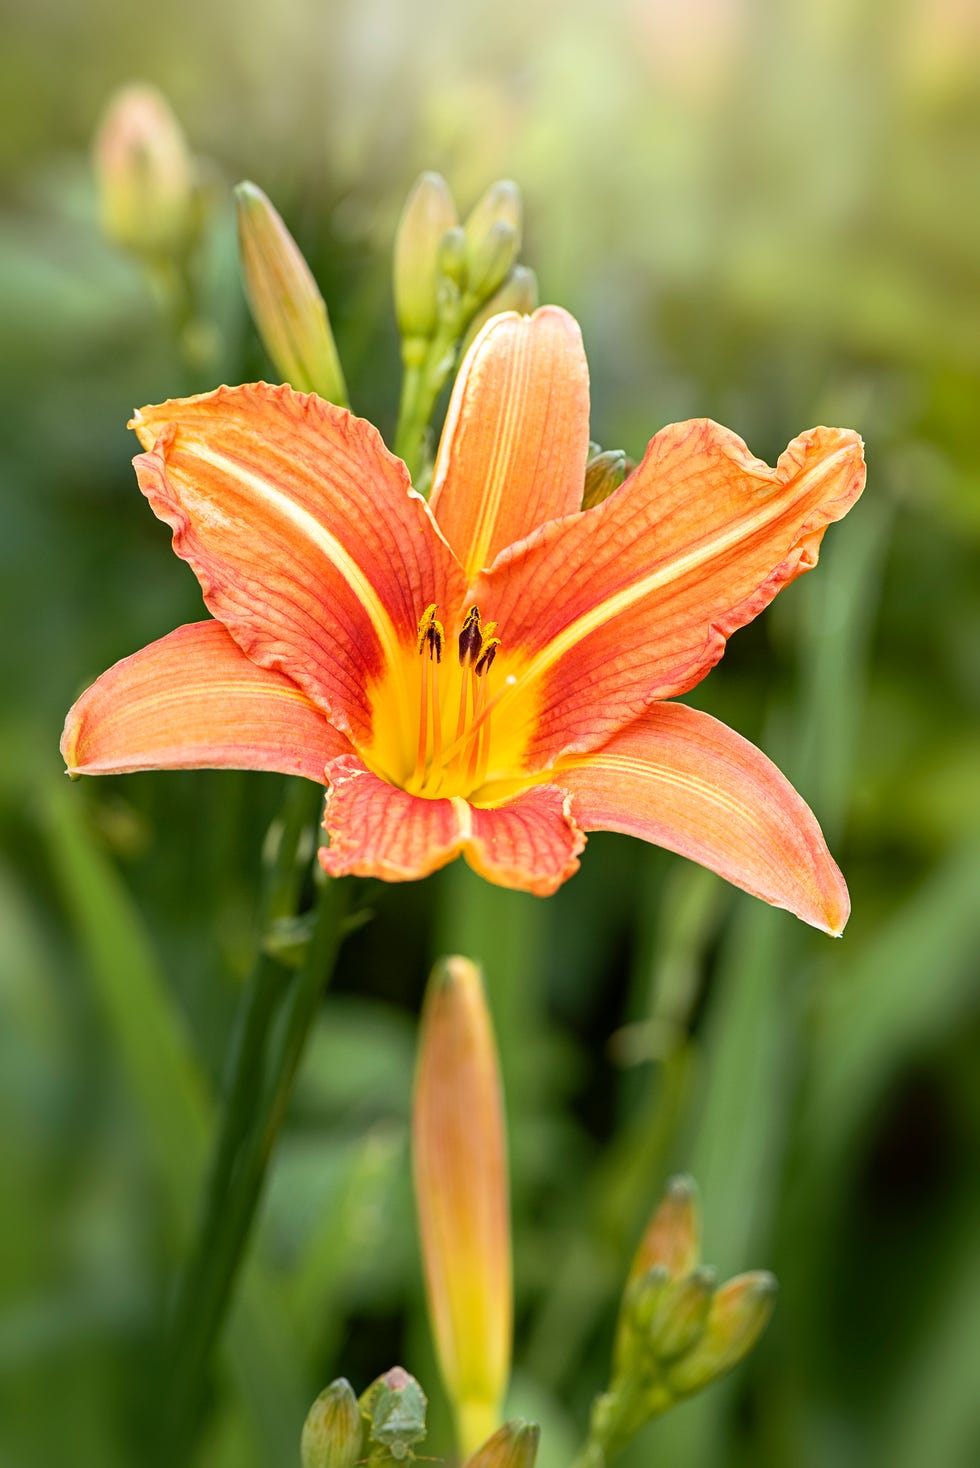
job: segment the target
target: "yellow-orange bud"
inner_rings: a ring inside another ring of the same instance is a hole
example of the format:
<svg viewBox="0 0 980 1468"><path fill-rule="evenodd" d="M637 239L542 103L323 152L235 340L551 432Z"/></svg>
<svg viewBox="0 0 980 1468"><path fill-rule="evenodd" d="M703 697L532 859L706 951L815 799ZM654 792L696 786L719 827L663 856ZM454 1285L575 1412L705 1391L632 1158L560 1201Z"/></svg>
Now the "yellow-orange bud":
<svg viewBox="0 0 980 1468"><path fill-rule="evenodd" d="M765 1270L739 1275L717 1290L712 1300L704 1332L693 1348L668 1369L666 1378L669 1389L677 1398L696 1392L730 1370L744 1358L760 1337L772 1314L777 1291L776 1279Z"/></svg>
<svg viewBox="0 0 980 1468"><path fill-rule="evenodd" d="M504 1425L466 1461L463 1468L535 1468L540 1432L538 1426L519 1419Z"/></svg>
<svg viewBox="0 0 980 1468"><path fill-rule="evenodd" d="M449 187L439 173L427 172L420 176L408 197L397 228L394 255L394 291L396 315L400 331L405 338L429 338L435 333L438 315L438 289L442 273L441 252L443 237L457 225L456 209Z"/></svg>
<svg viewBox="0 0 980 1468"><path fill-rule="evenodd" d="M437 964L431 976L423 1009L413 1114L414 1178L429 1309L440 1365L456 1415L461 1451L471 1453L495 1430L509 1373L512 1335L510 1234L504 1122L497 1055L480 973L467 959L452 956Z"/></svg>
<svg viewBox="0 0 980 1468"><path fill-rule="evenodd" d="M314 392L334 404L347 405L347 391L324 300L302 254L276 209L261 189L245 181L235 189L242 274L252 314L258 333L279 375L297 391Z"/></svg>
<svg viewBox="0 0 980 1468"><path fill-rule="evenodd" d="M629 1279L636 1279L656 1267L664 1267L671 1278L686 1275L697 1266L700 1256L700 1220L696 1186L691 1178L679 1176L670 1180L663 1200L651 1218L632 1262Z"/></svg>
<svg viewBox="0 0 980 1468"><path fill-rule="evenodd" d="M153 258L178 253L187 246L193 230L194 168L183 132L165 97L150 85L134 84L121 89L110 101L97 128L93 151L99 195L101 223L106 236L119 246Z"/></svg>

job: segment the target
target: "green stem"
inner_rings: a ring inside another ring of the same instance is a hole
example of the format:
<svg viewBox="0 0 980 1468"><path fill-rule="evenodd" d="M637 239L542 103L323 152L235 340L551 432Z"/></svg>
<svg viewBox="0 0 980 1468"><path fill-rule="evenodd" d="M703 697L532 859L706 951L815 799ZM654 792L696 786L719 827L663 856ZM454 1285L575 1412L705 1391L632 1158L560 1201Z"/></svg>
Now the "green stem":
<svg viewBox="0 0 980 1468"><path fill-rule="evenodd" d="M314 928L301 970L294 975L267 956L259 960L248 990L232 1053L222 1124L206 1186L201 1223L177 1302L165 1366L167 1412L160 1462L169 1466L188 1461L206 1386L210 1361L230 1304L234 1281L246 1250L270 1160L310 1031L343 934L344 884L325 880L318 896ZM267 888L265 908L270 920L294 908L302 875L295 858L306 823L302 813L309 804L308 789L289 797L284 810L282 834ZM285 994L280 1025L275 1025L276 1010Z"/></svg>

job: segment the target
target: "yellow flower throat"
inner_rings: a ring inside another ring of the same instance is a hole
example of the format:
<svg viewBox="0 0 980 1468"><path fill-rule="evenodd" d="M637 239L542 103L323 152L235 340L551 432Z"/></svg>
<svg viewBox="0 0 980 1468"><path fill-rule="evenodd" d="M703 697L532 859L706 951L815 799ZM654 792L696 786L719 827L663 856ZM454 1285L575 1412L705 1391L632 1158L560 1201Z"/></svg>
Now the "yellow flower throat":
<svg viewBox="0 0 980 1468"><path fill-rule="evenodd" d="M495 622L483 622L476 604L468 609L458 637L458 674L449 666L441 668L446 647L445 628L436 616L437 607L434 603L426 608L418 624L417 648L420 668L417 747L414 768L403 786L412 793L432 798L450 797L469 794L484 783L490 758L492 700L488 697L489 673L500 645ZM454 734L448 740L444 728L444 692L439 681L446 676L459 683Z"/></svg>

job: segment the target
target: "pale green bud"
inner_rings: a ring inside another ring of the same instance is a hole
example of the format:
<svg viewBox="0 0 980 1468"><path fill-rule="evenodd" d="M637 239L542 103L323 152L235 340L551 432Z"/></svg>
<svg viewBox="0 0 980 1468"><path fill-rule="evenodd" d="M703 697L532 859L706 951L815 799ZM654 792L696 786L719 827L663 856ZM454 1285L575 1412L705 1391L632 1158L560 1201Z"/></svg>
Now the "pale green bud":
<svg viewBox="0 0 980 1468"><path fill-rule="evenodd" d="M341 405L347 404L347 391L325 304L309 267L278 212L260 188L244 181L235 190L242 275L253 319L266 351L283 380L299 391L314 392L326 400Z"/></svg>
<svg viewBox="0 0 980 1468"><path fill-rule="evenodd" d="M440 262L443 238L457 226L457 213L450 189L438 173L428 172L420 176L408 197L397 228L394 255L394 292L396 316L401 334L406 338L431 338L437 326L438 284L443 268Z"/></svg>
<svg viewBox="0 0 980 1468"><path fill-rule="evenodd" d="M703 1333L695 1346L667 1369L666 1378L670 1390L678 1397L696 1392L730 1370L744 1358L760 1337L772 1314L778 1283L769 1272L758 1271L735 1277L715 1293Z"/></svg>
<svg viewBox="0 0 980 1468"><path fill-rule="evenodd" d="M535 273L530 267L515 265L503 283L477 312L471 321L461 347L461 356L465 356L474 339L491 318L505 312L513 311L523 315L530 315L538 306L538 287Z"/></svg>
<svg viewBox="0 0 980 1468"><path fill-rule="evenodd" d="M495 225L507 225L513 233L514 257L519 253L522 235L522 203L520 190L517 184L509 180L500 180L491 185L477 202L466 219L465 226L468 259L472 261ZM474 273L471 266L471 282Z"/></svg>
<svg viewBox="0 0 980 1468"><path fill-rule="evenodd" d="M649 1357L649 1340L651 1329L662 1299L670 1284L670 1275L662 1264L651 1269L645 1274L628 1282L623 1298L614 1350L614 1369L616 1377L642 1375Z"/></svg>
<svg viewBox="0 0 980 1468"><path fill-rule="evenodd" d="M307 1416L302 1432L301 1445L302 1468L353 1468L362 1456L362 1423L357 1400L349 1383L344 1378L338 1378L317 1397Z"/></svg>
<svg viewBox="0 0 980 1468"><path fill-rule="evenodd" d="M467 294L475 302L485 301L496 292L506 278L516 258L519 247L519 238L513 227L506 222L498 221L493 224L483 237L468 249L467 264Z"/></svg>
<svg viewBox="0 0 980 1468"><path fill-rule="evenodd" d="M461 289L466 279L466 237L462 228L455 227L446 231L441 240L438 256L439 269L442 275L448 277L452 283Z"/></svg>
<svg viewBox="0 0 980 1468"><path fill-rule="evenodd" d="M97 128L93 151L102 227L107 237L118 245L150 258L180 254L191 241L196 221L194 167L183 131L165 97L149 85L129 85L112 97Z"/></svg>
<svg viewBox="0 0 980 1468"><path fill-rule="evenodd" d="M540 1433L538 1426L518 1419L505 1424L466 1461L463 1468L534 1468L537 1456Z"/></svg>
<svg viewBox="0 0 980 1468"><path fill-rule="evenodd" d="M706 1326L713 1297L716 1277L713 1270L701 1268L684 1278L672 1281L661 1296L656 1308L648 1339L650 1349L659 1362L671 1360L690 1350L702 1336Z"/></svg>
<svg viewBox="0 0 980 1468"><path fill-rule="evenodd" d="M628 462L626 454L621 450L599 451L591 457L586 466L582 508L589 509L602 502L612 494L623 482L628 471Z"/></svg>

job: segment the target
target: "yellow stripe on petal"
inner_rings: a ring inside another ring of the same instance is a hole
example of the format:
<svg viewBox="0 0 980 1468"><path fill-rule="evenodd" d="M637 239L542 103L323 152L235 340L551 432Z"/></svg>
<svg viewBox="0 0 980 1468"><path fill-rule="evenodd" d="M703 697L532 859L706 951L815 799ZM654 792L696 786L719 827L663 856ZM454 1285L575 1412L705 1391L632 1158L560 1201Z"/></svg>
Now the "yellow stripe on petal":
<svg viewBox="0 0 980 1468"><path fill-rule="evenodd" d="M435 517L470 578L491 563L499 551L546 523L580 508L588 446L589 393L587 368L579 328L573 318L557 307L544 307L528 318L510 312L492 319L472 344L457 377L435 465L431 503Z"/></svg>
<svg viewBox="0 0 980 1468"><path fill-rule="evenodd" d="M741 888L836 936L842 931L850 911L847 889L812 813L790 783L761 751L719 721L683 705L668 703L655 705L598 751L560 761L547 777L570 792L573 816L585 830L607 829L631 834L699 862Z"/></svg>

